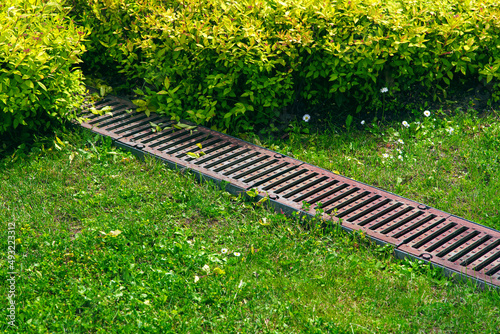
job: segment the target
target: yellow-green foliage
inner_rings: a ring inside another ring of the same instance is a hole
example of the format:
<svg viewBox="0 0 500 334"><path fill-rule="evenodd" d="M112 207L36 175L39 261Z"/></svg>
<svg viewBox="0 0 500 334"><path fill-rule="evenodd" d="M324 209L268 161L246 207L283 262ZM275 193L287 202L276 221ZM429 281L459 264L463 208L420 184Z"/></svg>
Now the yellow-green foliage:
<svg viewBox="0 0 500 334"><path fill-rule="evenodd" d="M0 134L4 133L21 126L31 130L46 129L52 122L75 117L75 109L81 101L79 94L84 93L79 71L71 68L79 62L78 56L85 50L81 41L84 37L84 31L76 27L66 16L66 12L57 1L27 0L8 0L0 5Z"/></svg>
<svg viewBox="0 0 500 334"><path fill-rule="evenodd" d="M271 0L261 1L193 0L173 1L91 0L91 12L81 16L82 23L94 28L94 39L98 39L126 75L132 78L144 78L150 85L136 93L144 94L142 105L166 114L199 122L212 121L220 128L266 122L300 96L312 103L342 99L357 102L360 107L372 99L383 86L395 91L408 90L411 84L420 82L433 93L444 93L451 80L467 79L498 83L500 76L500 7L497 1L420 0L412 1L375 1Z"/></svg>

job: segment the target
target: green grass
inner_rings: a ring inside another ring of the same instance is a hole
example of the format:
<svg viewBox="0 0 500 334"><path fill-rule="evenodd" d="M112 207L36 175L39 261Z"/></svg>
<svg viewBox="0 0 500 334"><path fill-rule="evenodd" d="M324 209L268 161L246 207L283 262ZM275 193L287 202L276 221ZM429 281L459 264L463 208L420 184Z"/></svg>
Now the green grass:
<svg viewBox="0 0 500 334"><path fill-rule="evenodd" d="M414 111L414 115L407 117L408 129L399 122L379 127L377 123L360 125L360 119L350 132L329 130L319 134L304 134L303 130L309 125L305 122L295 123L287 141L269 139L262 141L257 138L248 138L255 142L296 158L369 184L494 228L500 229L500 127L499 114L495 112L479 117L472 111L465 112L457 111L451 115L438 111L431 111L430 117L425 117L422 111Z"/></svg>
<svg viewBox="0 0 500 334"><path fill-rule="evenodd" d="M140 332L241 333L454 333L463 332L494 333L500 326L500 295L498 291L481 291L470 285L452 283L421 262L398 261L391 257L391 248L374 246L362 234L346 235L336 225L323 227L314 220L306 223L252 204L222 191L210 184L197 184L191 175L172 171L154 160L139 161L129 154L113 148L108 141L99 146L94 137L78 131L71 135L59 135L63 142L48 138L20 150L0 163L0 220L4 225L15 221L18 240L16 266L17 333L135 333ZM395 161L384 165L374 152L378 142L362 131L348 151L347 137L316 136L316 149L310 138L293 138L283 151L320 165L333 160L329 166L358 179L383 172L377 184L383 186L389 183L388 175L404 165ZM1 239L0 277L4 282L7 277L7 237ZM447 183L441 171L430 184ZM410 189L405 178L393 191ZM417 150L408 149L404 154L410 162ZM2 298L2 319L6 319L6 298ZM1 284L0 294L5 297L7 285ZM10 329L4 320L0 325L1 331ZM347 161L346 157L359 160L363 165ZM443 143L454 140L443 135ZM383 170L387 164L392 172Z"/></svg>

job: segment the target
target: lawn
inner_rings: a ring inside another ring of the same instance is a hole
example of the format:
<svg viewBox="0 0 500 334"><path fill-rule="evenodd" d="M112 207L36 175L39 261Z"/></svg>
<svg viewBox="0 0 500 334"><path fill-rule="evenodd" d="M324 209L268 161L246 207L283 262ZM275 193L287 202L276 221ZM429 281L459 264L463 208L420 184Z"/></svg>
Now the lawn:
<svg viewBox="0 0 500 334"><path fill-rule="evenodd" d="M196 183L193 176L170 170L155 160L141 161L80 129L37 140L32 146L24 145L0 163L0 222L15 223L17 244L15 264L16 324L18 333L75 333L178 332L375 333L452 333L463 332L494 333L500 326L500 293L495 290L482 291L470 284L454 283L423 263L395 260L389 247L375 246L363 234L347 235L336 226L322 225L316 221L304 222L269 210L222 191L213 185ZM466 217L496 223L487 216L499 207L491 202L498 185L498 162L487 162L488 140L495 141L490 131L499 131L495 114L481 119L462 114L438 120L457 129L449 137L445 127L430 134L435 150L431 155L405 127L397 137L389 128L376 133L360 129L345 133L302 136L292 133L287 141L267 141L262 144L352 177L460 214L467 213L466 203L450 205L448 192L455 187L470 187L468 182L477 183L475 207ZM2 238L1 276L4 281L8 278L7 239ZM462 170L468 167L466 176L451 182L447 170ZM484 145L482 150L467 152L477 160L458 159L467 148ZM404 140L403 162L398 158L396 139ZM473 181L485 171L490 171L488 182ZM419 168L427 155L433 166ZM445 163L436 164L432 158L443 154ZM474 161L484 163L475 170L470 167ZM6 319L6 301L5 297L1 315ZM7 286L2 284L0 293L7 296ZM472 122L470 133L466 133L468 119ZM4 320L0 330L11 329ZM394 139L385 142L391 132Z"/></svg>

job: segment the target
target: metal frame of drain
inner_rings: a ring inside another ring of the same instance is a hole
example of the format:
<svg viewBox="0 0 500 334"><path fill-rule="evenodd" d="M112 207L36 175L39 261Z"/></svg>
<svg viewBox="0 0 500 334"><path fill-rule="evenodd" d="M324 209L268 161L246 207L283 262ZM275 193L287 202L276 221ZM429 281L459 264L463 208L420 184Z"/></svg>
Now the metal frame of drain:
<svg viewBox="0 0 500 334"><path fill-rule="evenodd" d="M442 269L445 275L473 279L482 286L500 287L500 232L456 216L331 172L219 132L198 125L195 129L173 128L159 132L153 132L150 122L161 123L165 126L174 124L170 119L153 113L149 116L132 111L138 107L126 100L110 96L92 105L97 109L110 106L113 114L97 115L89 111L90 104L86 105L80 116L86 119L81 126L101 135L112 138L115 144L141 157L148 155L163 160L172 168L192 170L201 180L212 180L219 184L225 182L225 189L234 194L244 192L250 189L257 189L262 197L268 195L273 206L288 214L298 211L310 216L317 214L314 206L320 203L326 219L337 221L341 220L343 229L350 232L360 230L379 244L391 244L395 246L395 257L400 258L408 257L422 260ZM205 153L198 158L189 157L186 152ZM309 210L303 211L303 200L311 205Z"/></svg>

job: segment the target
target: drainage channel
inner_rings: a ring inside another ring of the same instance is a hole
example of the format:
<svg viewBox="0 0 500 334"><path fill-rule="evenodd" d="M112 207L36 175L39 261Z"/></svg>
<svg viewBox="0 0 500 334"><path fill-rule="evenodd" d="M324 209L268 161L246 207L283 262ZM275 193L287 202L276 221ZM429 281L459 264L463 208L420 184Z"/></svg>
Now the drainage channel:
<svg viewBox="0 0 500 334"><path fill-rule="evenodd" d="M287 213L297 211L314 216L319 204L329 220L341 222L341 226L348 231L360 230L379 244L390 244L395 246L395 255L399 258L409 257L426 261L442 269L446 275L472 279L481 285L500 287L500 232L439 210L331 172L244 141L200 126L190 129L173 127L154 133L150 121L165 127L173 124L168 118L152 113L149 117L141 113L131 112L138 107L128 101L110 96L92 105L98 110L107 106L111 108L112 115L96 115L85 108L81 115L86 121L80 125L98 134L112 138L115 144L140 156L149 155L161 159L173 168L191 170L199 177L220 183L226 181L226 189L234 194L256 188L262 196L268 195L273 206ZM309 209L305 211L303 202L311 204Z"/></svg>

